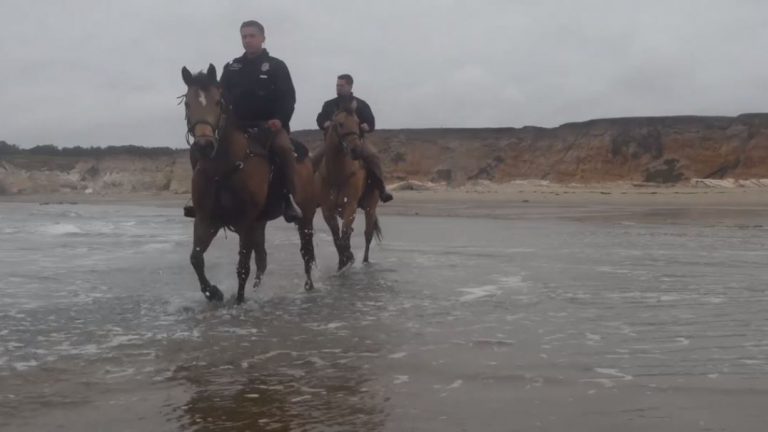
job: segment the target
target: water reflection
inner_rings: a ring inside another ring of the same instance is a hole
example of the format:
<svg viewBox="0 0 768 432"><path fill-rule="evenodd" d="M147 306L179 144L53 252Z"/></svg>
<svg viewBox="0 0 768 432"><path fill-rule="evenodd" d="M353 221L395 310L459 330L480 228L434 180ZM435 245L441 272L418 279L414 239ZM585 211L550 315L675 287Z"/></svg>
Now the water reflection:
<svg viewBox="0 0 768 432"><path fill-rule="evenodd" d="M366 387L371 380L363 367L334 364L306 368L308 360L288 361L283 368L278 364L248 368L243 370L230 372L243 376L241 380L193 368L177 372L177 377L185 380L196 388L187 403L178 409L180 413L179 422L183 430L227 430L231 431L278 430L362 430L371 431L382 430L387 414L382 395L375 391L369 391Z"/></svg>
<svg viewBox="0 0 768 432"><path fill-rule="evenodd" d="M171 380L183 383L191 388L190 400L174 410L182 430L280 431L325 430L382 430L388 415L386 391L377 386L374 365L397 341L400 335L375 315L393 294L392 285L387 281L386 272L371 266L328 278L321 294L295 297L276 297L248 304L243 312L236 309L216 311L198 325L200 340L197 352L188 351L172 373Z"/></svg>

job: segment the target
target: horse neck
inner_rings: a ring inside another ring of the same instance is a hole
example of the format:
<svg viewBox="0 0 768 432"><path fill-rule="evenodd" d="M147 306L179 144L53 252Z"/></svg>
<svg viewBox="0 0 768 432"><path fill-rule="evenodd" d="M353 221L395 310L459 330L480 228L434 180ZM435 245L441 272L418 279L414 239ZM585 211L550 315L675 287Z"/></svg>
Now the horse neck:
<svg viewBox="0 0 768 432"><path fill-rule="evenodd" d="M224 127L224 132L222 135L220 143L221 153L221 157L226 159L228 161L235 162L244 159L248 151L247 137L243 133L234 123L228 121Z"/></svg>

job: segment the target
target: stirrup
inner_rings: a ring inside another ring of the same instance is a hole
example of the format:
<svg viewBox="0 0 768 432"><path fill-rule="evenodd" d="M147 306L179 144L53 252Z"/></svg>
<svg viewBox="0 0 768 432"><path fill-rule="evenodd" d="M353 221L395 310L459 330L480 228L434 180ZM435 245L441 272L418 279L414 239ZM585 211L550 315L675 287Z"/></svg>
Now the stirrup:
<svg viewBox="0 0 768 432"><path fill-rule="evenodd" d="M186 205L183 209L183 213L185 217L191 218L195 218L196 217L196 213L194 207L190 205Z"/></svg>

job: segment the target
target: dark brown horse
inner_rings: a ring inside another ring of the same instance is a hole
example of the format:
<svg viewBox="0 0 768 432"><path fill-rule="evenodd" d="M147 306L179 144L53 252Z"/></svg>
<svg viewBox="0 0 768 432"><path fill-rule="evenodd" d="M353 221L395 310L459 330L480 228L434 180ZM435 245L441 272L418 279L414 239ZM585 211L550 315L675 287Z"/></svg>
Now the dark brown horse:
<svg viewBox="0 0 768 432"><path fill-rule="evenodd" d="M351 249L350 241L357 208L363 209L365 216L365 245L364 262L369 262L370 245L374 234L381 240L381 231L376 211L379 200L379 191L370 184L367 173L361 161L356 160L353 156L360 145L361 137L359 121L355 114L355 102L351 98L334 116L324 141L325 153L323 161L316 174L316 183L318 202L322 210L323 216L332 234L339 258L338 269L339 271L354 263L354 255ZM341 218L341 231L337 221Z"/></svg>
<svg viewBox="0 0 768 432"><path fill-rule="evenodd" d="M267 222L282 215L284 199L278 173L273 171L269 150L270 143L276 134L286 132L263 129L250 138L228 113L218 82L215 67L211 64L206 73L192 74L185 66L181 73L188 90L184 96L188 136L193 167L192 188L192 200L195 213L193 247L190 260L199 280L201 290L209 301L223 301L223 294L205 275L204 254L221 228L227 228L239 234L239 261L237 267L238 288L237 303L244 301L244 288L250 273L250 256L255 252L256 273L254 287L259 285L267 267L267 253L265 247L265 229ZM316 209L313 182L313 169L308 159L296 162L297 203L303 212L303 218L297 222L306 277L305 289L310 290L314 287L311 273L315 258L313 244L313 220Z"/></svg>

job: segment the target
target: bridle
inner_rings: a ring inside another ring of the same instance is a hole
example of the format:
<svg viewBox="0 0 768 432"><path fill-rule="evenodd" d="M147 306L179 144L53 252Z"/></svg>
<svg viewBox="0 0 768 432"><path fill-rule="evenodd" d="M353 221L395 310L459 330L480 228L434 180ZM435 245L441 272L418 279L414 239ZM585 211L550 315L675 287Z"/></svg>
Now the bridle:
<svg viewBox="0 0 768 432"><path fill-rule="evenodd" d="M203 119L192 122L189 117L189 109L185 106L185 117L188 127L185 136L185 140L189 147L193 147L195 140L202 138L209 138L214 144L214 149L211 155L212 158L217 151L222 128L226 117L225 110L226 104L221 97L219 114L214 124L207 120ZM194 130L199 125L208 125L213 132L213 135L195 135ZM187 95L182 95L177 99L180 99L179 104L185 101Z"/></svg>
<svg viewBox="0 0 768 432"><path fill-rule="evenodd" d="M221 124L224 117L223 113L220 113L217 122L218 126L206 120L199 120L193 123L191 123L187 118L188 128L185 137L187 143L190 148L193 144L195 139L202 138L209 138L218 143L220 135ZM196 136L194 133L195 128L200 124L209 126L214 132L213 135L202 135Z"/></svg>
<svg viewBox="0 0 768 432"><path fill-rule="evenodd" d="M333 131L337 138L338 142L341 146L343 151L346 153L350 153L350 148L346 141L347 138L354 136L358 137L358 139L362 139L362 134L358 131L351 131L340 134L339 131L338 123L334 122Z"/></svg>

